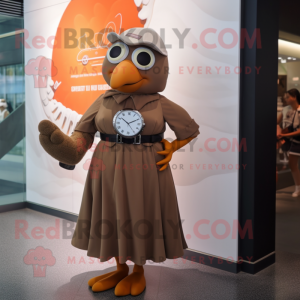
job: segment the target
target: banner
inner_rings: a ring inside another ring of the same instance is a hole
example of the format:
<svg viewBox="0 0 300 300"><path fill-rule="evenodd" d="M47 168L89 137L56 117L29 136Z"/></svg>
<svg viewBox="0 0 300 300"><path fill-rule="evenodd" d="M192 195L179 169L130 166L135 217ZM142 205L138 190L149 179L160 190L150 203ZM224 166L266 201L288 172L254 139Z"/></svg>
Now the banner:
<svg viewBox="0 0 300 300"><path fill-rule="evenodd" d="M84 185L93 150L99 141L99 137L95 137L94 145L72 172L62 169L56 160L49 156L39 144L38 124L43 118L54 122L64 133L70 135L82 115L96 98L110 88L102 76L102 63L109 45L105 35L112 30L118 33L132 27L150 27L158 32L167 46L170 70L166 89L161 94L185 108L191 116L200 126L200 135L188 145L176 152L170 164L176 186L180 213L183 220L183 229L190 249L225 258L237 260L238 252L238 172L244 171L248 166L240 166L238 159L240 151L246 151L246 141L239 141L239 75L241 71L239 66L240 40L240 0L187 1L155 0L88 0L84 1L74 0L67 2L62 0L34 1L24 0L25 12L26 131L27 141L27 200L39 204L76 214L79 212ZM164 137L170 140L175 139L173 131L168 128Z"/></svg>

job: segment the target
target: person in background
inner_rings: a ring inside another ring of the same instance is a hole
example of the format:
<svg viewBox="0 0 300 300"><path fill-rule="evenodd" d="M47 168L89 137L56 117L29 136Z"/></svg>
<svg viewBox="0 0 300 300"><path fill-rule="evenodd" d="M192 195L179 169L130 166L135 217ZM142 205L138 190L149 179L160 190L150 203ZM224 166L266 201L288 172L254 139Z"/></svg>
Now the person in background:
<svg viewBox="0 0 300 300"><path fill-rule="evenodd" d="M289 158L289 164L294 181L296 186L295 191L292 195L294 197L300 196L300 171L298 167L298 163L300 155L300 92L296 89L292 89L286 92L288 93L286 98L287 104L291 106L293 114L292 117L291 132L287 133L281 133L276 137L279 139L286 138L290 138L291 141L291 145L288 152Z"/></svg>
<svg viewBox="0 0 300 300"><path fill-rule="evenodd" d="M0 122L1 122L9 115L9 111L7 109L7 103L5 99L0 99Z"/></svg>
<svg viewBox="0 0 300 300"><path fill-rule="evenodd" d="M282 110L277 116L277 125L281 124L281 127L283 130L290 126L292 123L293 118L294 114L294 110L292 109L291 105L286 105ZM288 162L288 152L291 145L291 143L290 138L284 138L284 142L282 146L281 145L281 149L283 153L283 160L279 160L282 162ZM288 94L286 91L283 96L283 102L286 103L287 103L287 98Z"/></svg>

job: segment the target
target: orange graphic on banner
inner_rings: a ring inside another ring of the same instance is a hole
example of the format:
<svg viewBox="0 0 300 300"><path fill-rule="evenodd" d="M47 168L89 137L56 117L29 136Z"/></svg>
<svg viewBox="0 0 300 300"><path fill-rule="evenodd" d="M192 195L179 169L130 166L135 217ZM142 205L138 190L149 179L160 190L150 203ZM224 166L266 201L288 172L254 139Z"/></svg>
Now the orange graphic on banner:
<svg viewBox="0 0 300 300"><path fill-rule="evenodd" d="M54 43L52 59L58 70L57 75L52 74L52 79L61 83L55 92L54 99L61 103L66 107L76 111L80 114L83 114L96 98L110 88L106 83L102 76L102 63L109 45L106 36L108 32L114 31L118 34L132 27L144 27L145 21L139 20L138 15L139 9L135 4L133 0L84 0L73 0L69 4L62 17L56 33L56 37Z"/></svg>

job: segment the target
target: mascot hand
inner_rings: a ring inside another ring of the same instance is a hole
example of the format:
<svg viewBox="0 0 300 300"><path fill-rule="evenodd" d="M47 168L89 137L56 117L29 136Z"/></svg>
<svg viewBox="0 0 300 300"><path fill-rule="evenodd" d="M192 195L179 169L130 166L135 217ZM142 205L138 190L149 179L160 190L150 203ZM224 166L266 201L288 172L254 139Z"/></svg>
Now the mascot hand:
<svg viewBox="0 0 300 300"><path fill-rule="evenodd" d="M171 161L173 153L184 146L188 143L193 139L196 137L192 137L182 140L175 140L171 143L164 139L161 141L164 145L164 149L163 151L159 151L156 153L167 156L164 159L156 163L156 165L163 165L160 169L159 171L162 171L166 169L168 165L169 162Z"/></svg>
<svg viewBox="0 0 300 300"><path fill-rule="evenodd" d="M173 144L164 139L160 142L164 144L164 149L165 150L156 152L161 155L165 155L165 158L162 160L156 163L156 165L163 165L160 169L159 171L162 171L166 169L168 165L169 162L171 161L173 153L176 151L173 147Z"/></svg>
<svg viewBox="0 0 300 300"><path fill-rule="evenodd" d="M75 131L70 137L62 132L56 125L48 120L44 120L39 123L38 128L40 133L39 137L40 143L47 153L59 161L66 164L70 165L74 165L78 163L83 157L86 152L91 145L93 141L93 136L88 133L83 133Z"/></svg>

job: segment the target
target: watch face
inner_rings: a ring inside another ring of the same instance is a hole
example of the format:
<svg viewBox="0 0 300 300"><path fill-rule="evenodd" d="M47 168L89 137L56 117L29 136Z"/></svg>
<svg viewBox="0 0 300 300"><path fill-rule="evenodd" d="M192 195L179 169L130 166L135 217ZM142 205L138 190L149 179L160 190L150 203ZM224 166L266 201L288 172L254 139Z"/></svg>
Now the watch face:
<svg viewBox="0 0 300 300"><path fill-rule="evenodd" d="M138 111L134 110L122 110L118 112L114 115L113 121L113 125L118 134L124 137L133 137L139 134L142 130L145 124L144 125L144 120L142 116Z"/></svg>

